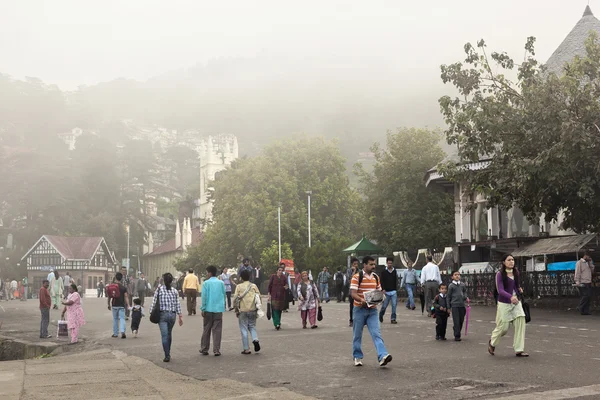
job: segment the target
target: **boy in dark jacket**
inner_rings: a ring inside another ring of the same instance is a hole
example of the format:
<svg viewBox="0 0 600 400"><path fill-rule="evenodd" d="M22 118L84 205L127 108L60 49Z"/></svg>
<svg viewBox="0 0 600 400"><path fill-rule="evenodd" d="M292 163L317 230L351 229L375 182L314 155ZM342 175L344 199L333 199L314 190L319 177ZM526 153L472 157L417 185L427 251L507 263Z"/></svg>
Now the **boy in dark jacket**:
<svg viewBox="0 0 600 400"><path fill-rule="evenodd" d="M469 301L466 292L466 286L460 282L460 271L454 271L452 275L452 282L448 286L448 294L447 296L448 306L451 310L453 321L453 325L455 341L461 341L461 333L464 320L466 313L465 301Z"/></svg>
<svg viewBox="0 0 600 400"><path fill-rule="evenodd" d="M447 285L443 283L439 285L439 294L435 298L433 302L433 306L435 310L436 324L436 340L446 340L446 336L447 322L449 314L448 304L447 289Z"/></svg>

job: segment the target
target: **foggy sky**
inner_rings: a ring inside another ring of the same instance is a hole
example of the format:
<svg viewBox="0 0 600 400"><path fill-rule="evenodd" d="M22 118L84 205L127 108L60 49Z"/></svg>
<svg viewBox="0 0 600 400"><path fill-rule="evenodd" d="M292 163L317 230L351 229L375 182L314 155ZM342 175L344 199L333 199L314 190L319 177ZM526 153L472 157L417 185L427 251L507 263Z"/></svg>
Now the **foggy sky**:
<svg viewBox="0 0 600 400"><path fill-rule="evenodd" d="M19 78L33 76L71 91L81 84L89 85L122 77L141 80L223 57L282 57L293 60L296 69L321 70L323 75L343 73L357 80L374 80L377 86L389 79L405 81L407 90L441 88L439 64L463 60L463 43L485 38L491 50L505 50L518 60L522 57L526 36L537 36L537 57L544 62L580 18L588 0L507 0L491 2L478 0L380 1L290 1L112 0L66 0L54 1L32 0L0 0L0 72ZM600 17L600 0L591 0L590 6ZM284 75L286 71L272 71Z"/></svg>

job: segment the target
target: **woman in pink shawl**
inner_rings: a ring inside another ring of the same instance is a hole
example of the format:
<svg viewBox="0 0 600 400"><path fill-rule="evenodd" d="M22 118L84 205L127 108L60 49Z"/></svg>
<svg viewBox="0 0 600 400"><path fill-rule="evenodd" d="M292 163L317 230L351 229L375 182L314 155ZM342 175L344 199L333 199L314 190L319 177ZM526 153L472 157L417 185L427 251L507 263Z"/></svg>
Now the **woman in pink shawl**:
<svg viewBox="0 0 600 400"><path fill-rule="evenodd" d="M78 342L78 338L79 328L85 324L84 313L81 304L81 299L76 285L72 283L69 287L69 294L66 300L62 300L62 304L65 306L62 312L62 319L64 320L65 312L67 316L67 326L71 333L71 344L74 344Z"/></svg>

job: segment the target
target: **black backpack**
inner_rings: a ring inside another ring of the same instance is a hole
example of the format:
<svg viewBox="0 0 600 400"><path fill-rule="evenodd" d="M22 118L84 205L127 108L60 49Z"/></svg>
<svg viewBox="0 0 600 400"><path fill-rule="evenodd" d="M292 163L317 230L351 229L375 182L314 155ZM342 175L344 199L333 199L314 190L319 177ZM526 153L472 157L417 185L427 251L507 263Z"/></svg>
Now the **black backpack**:
<svg viewBox="0 0 600 400"><path fill-rule="evenodd" d="M343 284L344 280L344 277L342 273L338 271L335 275L335 279L336 283L341 284Z"/></svg>

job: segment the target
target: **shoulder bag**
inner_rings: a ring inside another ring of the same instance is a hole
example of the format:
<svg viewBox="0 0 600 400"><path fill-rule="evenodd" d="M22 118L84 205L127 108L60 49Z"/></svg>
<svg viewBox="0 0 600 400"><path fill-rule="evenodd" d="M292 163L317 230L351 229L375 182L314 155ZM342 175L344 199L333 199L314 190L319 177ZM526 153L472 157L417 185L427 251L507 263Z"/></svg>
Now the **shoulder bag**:
<svg viewBox="0 0 600 400"><path fill-rule="evenodd" d="M152 310L149 318L151 323L158 324L160 321L160 302L159 298L160 294L160 287L159 287L156 293L156 299L155 304Z"/></svg>

